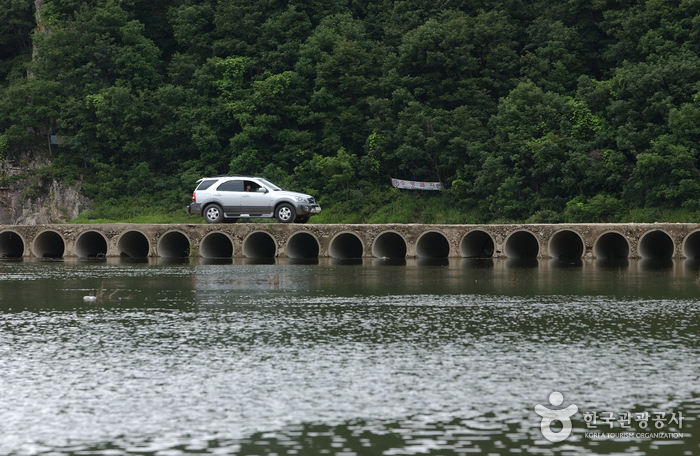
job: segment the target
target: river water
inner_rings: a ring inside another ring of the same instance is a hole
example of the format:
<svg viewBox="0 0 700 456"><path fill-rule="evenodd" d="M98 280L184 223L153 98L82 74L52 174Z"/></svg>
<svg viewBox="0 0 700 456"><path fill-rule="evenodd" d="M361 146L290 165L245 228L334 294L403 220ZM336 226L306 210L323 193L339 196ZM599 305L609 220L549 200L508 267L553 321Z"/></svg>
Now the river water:
<svg viewBox="0 0 700 456"><path fill-rule="evenodd" d="M389 262L374 260L336 262L324 259L306 263L229 261L139 262L22 261L0 263L0 455L99 455L256 454L299 455L487 455L700 454L700 265L692 261L602 263L583 261L571 264L557 261L463 260ZM575 406L544 429L564 441L552 441L544 436L536 405L558 411ZM94 302L84 302L84 296L96 296Z"/></svg>

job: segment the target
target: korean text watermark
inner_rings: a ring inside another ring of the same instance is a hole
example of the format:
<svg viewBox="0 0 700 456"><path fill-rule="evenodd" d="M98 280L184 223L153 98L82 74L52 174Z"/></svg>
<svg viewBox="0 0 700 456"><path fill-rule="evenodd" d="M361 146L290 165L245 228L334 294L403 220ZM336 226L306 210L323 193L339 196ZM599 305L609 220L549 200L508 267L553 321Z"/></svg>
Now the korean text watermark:
<svg viewBox="0 0 700 456"><path fill-rule="evenodd" d="M679 439L685 437L681 431L685 416L679 411L623 411L619 412L609 411L581 411L584 432L583 437L593 439ZM563 394L555 391L549 395L549 402L553 408L538 404L534 408L535 412L542 417L540 423L540 429L544 437L551 442L560 442L569 438L575 426L572 420L579 410L578 405L572 404L565 407L560 407L563 403Z"/></svg>

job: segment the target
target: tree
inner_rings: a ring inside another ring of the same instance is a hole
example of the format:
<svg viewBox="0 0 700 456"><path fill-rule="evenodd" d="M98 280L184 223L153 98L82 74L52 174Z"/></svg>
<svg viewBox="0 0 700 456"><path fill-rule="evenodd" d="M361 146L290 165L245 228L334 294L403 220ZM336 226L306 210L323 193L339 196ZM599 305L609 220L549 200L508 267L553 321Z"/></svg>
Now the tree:
<svg viewBox="0 0 700 456"><path fill-rule="evenodd" d="M17 156L19 151L50 150L50 135L56 133L56 124L60 115L62 100L60 95L61 87L57 82L34 78L13 81L6 89L0 89L0 133L4 134L5 140L9 142L9 150L14 151L13 156Z"/></svg>
<svg viewBox="0 0 700 456"><path fill-rule="evenodd" d="M346 149L359 154L363 149L364 143L370 132L366 121L368 114L367 98L375 94L375 85L381 69L380 61L383 51L379 45L368 38L363 23L352 18L347 14L326 17L300 49L300 57L295 67L296 72L307 81L309 93L309 112L298 120L302 125L317 136L316 152L322 155L333 155L340 149Z"/></svg>
<svg viewBox="0 0 700 456"><path fill-rule="evenodd" d="M697 149L690 149L684 146L675 144L670 136L663 136L653 141L650 149L638 155L634 170L625 191L626 200L636 203L640 207L681 207L691 203L691 209L700 209L700 172L697 167L698 159Z"/></svg>
<svg viewBox="0 0 700 456"><path fill-rule="evenodd" d="M416 100L434 108L451 109L462 105L470 109L473 116L484 119L495 109L495 101L514 86L510 77L514 72L517 63L516 44L513 37L513 28L507 16L501 12L482 12L475 17L461 12L448 11L437 19L430 19L424 24L406 34L400 47L396 66L402 84L415 96Z"/></svg>
<svg viewBox="0 0 700 456"><path fill-rule="evenodd" d="M160 50L150 40L144 37L144 25L137 21L129 20L128 13L114 0L107 0L104 6L89 7L84 5L75 14L75 18L70 21L61 21L50 17L45 20L51 32L36 35L37 56L30 69L39 77L60 83L66 95L80 97L113 85L118 85L140 89L150 87L160 82L159 63Z"/></svg>
<svg viewBox="0 0 700 456"><path fill-rule="evenodd" d="M0 0L0 82L7 78L16 79L23 76L22 72L31 55L31 32L36 25L34 19L34 11L32 5L28 2L17 0Z"/></svg>
<svg viewBox="0 0 700 456"><path fill-rule="evenodd" d="M581 56L584 50L583 45L576 31L572 27L568 27L560 21L553 21L548 18L540 17L528 27L528 41L523 50L521 73L527 78L546 90L561 93L567 93L576 87L578 76L588 71Z"/></svg>
<svg viewBox="0 0 700 456"><path fill-rule="evenodd" d="M571 104L566 98L551 92L546 92L529 81L518 85L510 94L499 103L498 112L490 119L489 128L493 135L493 141L490 147L492 152L486 156L482 170L478 174L475 187L482 197L482 208L497 217L508 219L521 219L540 210L561 211L568 200L580 192L578 183L583 177L585 163L570 134L572 122Z"/></svg>
<svg viewBox="0 0 700 456"><path fill-rule="evenodd" d="M617 69L609 84L611 97L607 112L611 126L616 132L615 140L619 149L632 157L649 148L653 140L668 133L667 122L670 111L684 103L690 101L691 94L695 93L700 76L700 60L698 56L686 53L681 56L673 55L655 62L625 63Z"/></svg>

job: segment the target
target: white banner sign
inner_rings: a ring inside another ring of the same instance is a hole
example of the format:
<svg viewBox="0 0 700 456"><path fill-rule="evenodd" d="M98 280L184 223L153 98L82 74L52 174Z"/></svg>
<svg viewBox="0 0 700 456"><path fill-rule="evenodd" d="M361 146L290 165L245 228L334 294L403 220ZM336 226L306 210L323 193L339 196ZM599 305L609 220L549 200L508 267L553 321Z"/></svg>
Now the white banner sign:
<svg viewBox="0 0 700 456"><path fill-rule="evenodd" d="M404 180L392 178L392 185L397 188L401 189L422 190L441 190L441 182L432 182L414 181Z"/></svg>

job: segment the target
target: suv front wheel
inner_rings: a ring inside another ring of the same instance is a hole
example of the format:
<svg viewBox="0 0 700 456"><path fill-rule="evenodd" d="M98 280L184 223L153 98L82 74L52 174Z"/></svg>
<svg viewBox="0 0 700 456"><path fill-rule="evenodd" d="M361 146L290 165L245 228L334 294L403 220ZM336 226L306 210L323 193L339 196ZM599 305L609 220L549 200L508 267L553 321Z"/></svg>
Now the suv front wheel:
<svg viewBox="0 0 700 456"><path fill-rule="evenodd" d="M205 208L203 216L206 222L211 224L216 223L221 223L224 217L222 208L216 204L210 204Z"/></svg>
<svg viewBox="0 0 700 456"><path fill-rule="evenodd" d="M275 217L279 223L290 223L294 221L296 217L296 212L294 208L291 204L287 203L283 203L276 207L275 213Z"/></svg>

